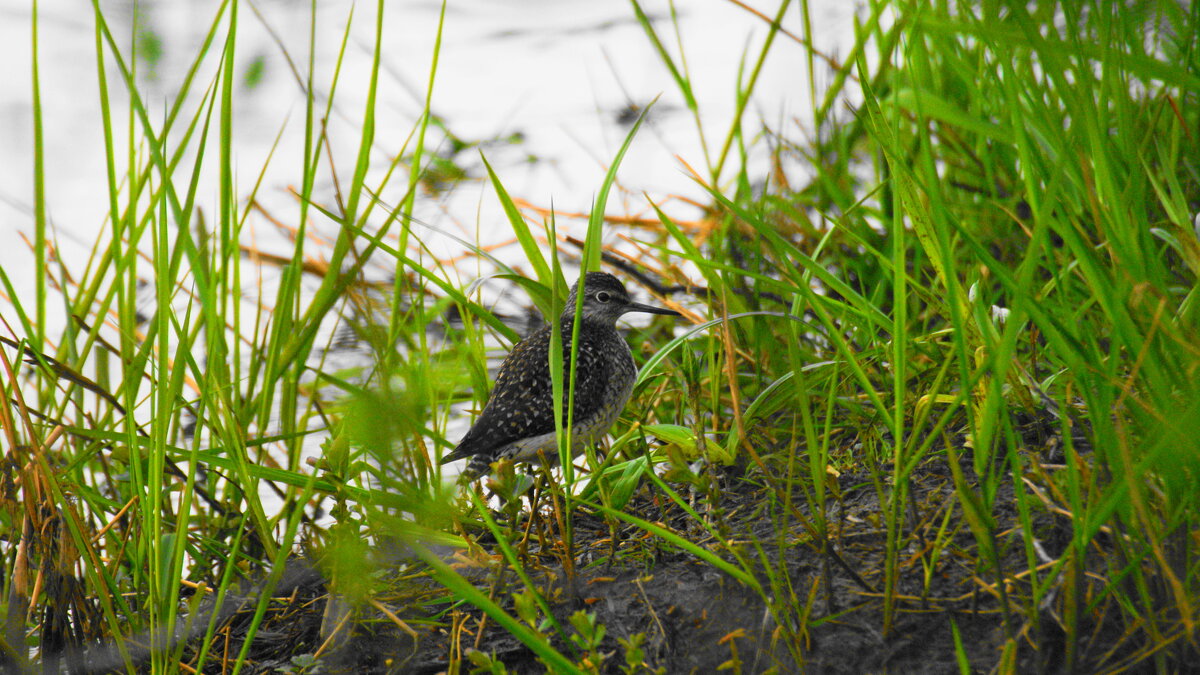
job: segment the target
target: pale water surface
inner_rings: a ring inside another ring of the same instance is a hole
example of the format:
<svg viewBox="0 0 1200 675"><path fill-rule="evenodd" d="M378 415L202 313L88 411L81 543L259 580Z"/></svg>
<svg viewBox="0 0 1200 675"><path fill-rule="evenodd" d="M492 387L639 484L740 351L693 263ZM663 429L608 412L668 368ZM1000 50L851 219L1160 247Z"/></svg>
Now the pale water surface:
<svg viewBox="0 0 1200 675"><path fill-rule="evenodd" d="M643 192L678 219L696 218L701 211L685 200L708 203L705 191L685 173L684 162L706 176L733 123L738 82L745 82L768 32L768 22L727 0L676 1L681 43L698 102L700 127L626 2L587 0L455 0L447 4L432 108L452 135L474 145L452 157L469 178L419 197L415 215L436 228L487 245L513 238L479 158L482 149L513 196L567 213L585 213L640 107L659 99L620 168L620 190L609 199L609 214L653 216ZM39 60L45 146L46 207L61 258L70 269L81 270L97 238L106 235L108 200L98 84L95 28L91 4L76 0L39 2ZM233 125L238 194L249 194L278 138L257 199L278 220L294 227L300 208L287 189L300 185L304 131L304 93L284 54L302 71L307 67L310 4L287 0L239 4L238 89ZM33 233L32 3L19 0L0 0L0 179L0 262L25 304L33 295L32 256L23 239ZM376 184L394 156L402 152L424 105L441 4L426 0L385 2L383 64L378 90L378 125L369 184ZM136 61L148 110L161 119L172 103L220 5L192 0L152 0L135 3L100 1L116 38L158 55ZM355 15L329 126L331 153L343 186L353 172L372 56L376 3L318 1L314 89L325 99L350 11ZM764 126L793 141L811 137L806 54L793 36L778 35L742 122L757 179L766 175L769 144L760 136ZM854 4L837 0L810 2L816 44L824 54L840 58L839 45L851 45ZM252 213L243 243L286 256L292 245L270 223ZM642 1L672 56L680 57L668 1ZM129 127L128 97L110 60L105 66L118 135ZM211 222L218 198L215 167L201 177L198 204ZM187 105L191 111L216 74L218 46L207 56ZM433 229L414 230L442 258L458 254L462 247ZM333 175L325 169L315 190L318 201L334 204ZM793 3L781 25L794 36L803 37L799 3ZM559 218L559 231L582 238L587 224L580 219ZM456 271L463 286L492 269L469 263ZM407 180L401 175L381 197L393 204L401 198ZM450 138L435 130L428 147L448 155ZM778 11L778 2L754 0L745 3L770 17ZM803 178L803 159L793 155L785 168L793 179ZM519 268L521 250L513 245L495 254ZM334 226L314 219L315 230L332 242ZM733 158L720 178L728 182L738 161ZM382 259L376 273L386 277L392 263ZM192 113L187 112L172 133L178 135ZM215 130L207 152L217 152ZM275 270L261 270L269 285ZM824 66L818 62L818 96Z"/></svg>

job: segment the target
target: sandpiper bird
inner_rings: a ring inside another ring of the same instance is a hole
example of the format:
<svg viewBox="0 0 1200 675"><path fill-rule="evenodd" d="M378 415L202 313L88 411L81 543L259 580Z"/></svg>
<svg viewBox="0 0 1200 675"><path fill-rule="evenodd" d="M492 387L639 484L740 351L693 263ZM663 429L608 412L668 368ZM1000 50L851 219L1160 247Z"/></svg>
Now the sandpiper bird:
<svg viewBox="0 0 1200 675"><path fill-rule="evenodd" d="M539 461L539 452L552 462L558 459L552 387L549 365L552 329L548 323L518 343L502 363L493 391L479 418L453 451L442 458L442 464L469 457L470 461L459 480L470 481L490 471L490 464L502 458L520 462ZM571 433L573 455L601 439L615 422L630 397L637 370L629 347L615 328L616 319L627 313L638 312L679 316L677 311L632 302L621 282L611 274L591 272L582 279L584 295L579 333ZM569 386L572 330L580 285L578 281L572 288L559 321L562 332L564 369L563 386L563 408L565 424Z"/></svg>

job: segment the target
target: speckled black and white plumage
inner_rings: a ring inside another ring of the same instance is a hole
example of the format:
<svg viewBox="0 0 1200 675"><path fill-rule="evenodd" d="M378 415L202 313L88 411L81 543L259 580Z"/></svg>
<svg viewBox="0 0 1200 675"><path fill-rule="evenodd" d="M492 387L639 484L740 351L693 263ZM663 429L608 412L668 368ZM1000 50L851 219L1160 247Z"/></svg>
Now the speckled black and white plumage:
<svg viewBox="0 0 1200 675"><path fill-rule="evenodd" d="M524 462L538 461L540 451L552 461L557 459L552 387L549 368L552 328L548 323L517 344L503 362L489 400L479 418L457 446L442 462L472 458L460 478L469 481L490 471L490 463L503 458ZM572 436L573 452L577 454L588 444L599 441L618 418L630 396L637 371L629 346L615 329L616 320L625 313L642 312L677 315L674 311L631 302L620 280L606 273L588 273L584 280L584 297L577 357ZM560 321L563 339L564 369L564 413L567 405L572 330L578 290L578 282L572 289Z"/></svg>

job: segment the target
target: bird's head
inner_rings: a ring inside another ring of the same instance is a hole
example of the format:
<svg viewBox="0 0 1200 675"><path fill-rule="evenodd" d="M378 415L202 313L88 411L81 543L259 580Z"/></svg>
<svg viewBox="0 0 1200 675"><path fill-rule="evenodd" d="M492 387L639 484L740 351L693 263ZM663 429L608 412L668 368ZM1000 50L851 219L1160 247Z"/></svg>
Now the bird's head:
<svg viewBox="0 0 1200 675"><path fill-rule="evenodd" d="M582 312L584 319L614 324L619 317L627 313L639 312L679 316L677 311L633 302L622 283L615 277L607 273L589 272L572 287L564 308L564 318L573 317L582 283L584 296Z"/></svg>

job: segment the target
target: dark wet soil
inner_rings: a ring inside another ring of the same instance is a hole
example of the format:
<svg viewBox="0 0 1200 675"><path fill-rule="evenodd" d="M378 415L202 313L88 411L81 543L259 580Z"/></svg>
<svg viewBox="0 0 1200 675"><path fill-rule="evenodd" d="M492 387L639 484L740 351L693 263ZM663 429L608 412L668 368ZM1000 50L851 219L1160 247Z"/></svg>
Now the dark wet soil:
<svg viewBox="0 0 1200 675"><path fill-rule="evenodd" d="M623 510L671 531L754 576L762 591L646 530L581 509L574 514L574 547L566 552L549 510L522 511L515 525L532 533L519 547L523 565L564 632L541 626L558 652L596 672L729 673L1053 673L1138 672L1157 648L1121 622L1113 593L1102 593L1116 568L1104 533L1091 543L1087 569L1053 572L1071 543L1071 517L1052 488L1063 457L1041 452L1040 458L1021 456L1026 513L1019 513L1009 466L997 466L995 486L980 485L967 458L958 465L992 532L981 547L955 490L949 455L932 456L911 475L901 507L896 510L898 541L890 543L887 532L890 468L828 477L824 538L802 494L786 495L780 453L745 467L709 471L704 495L693 483L670 482L688 508L646 480ZM271 604L246 653L244 672L426 673L495 672L540 673L550 670L525 644L473 606L449 596L415 557L399 554L375 571L371 599L354 605L330 599L325 577L306 561L294 561L281 577ZM513 599L524 588L485 529L470 533L479 545L471 550L445 549L436 553L513 616L519 614ZM214 624L219 638L200 664L197 639L182 645L178 661L205 673L229 673L251 625L259 586L249 585L228 598ZM583 609L605 630L590 657L579 646L570 618ZM475 651L492 659L495 670L477 670ZM1156 664L1180 673L1176 654ZM1062 447L1054 438L1041 438L1036 444ZM1069 611L1077 612L1075 628L1067 631Z"/></svg>
<svg viewBox="0 0 1200 675"><path fill-rule="evenodd" d="M1000 485L993 498L994 554L981 551L962 512L944 456L914 474L902 513L904 537L894 554L898 571L888 604L887 537L879 495L891 493L869 474L842 475L829 481L828 536L824 547L814 535L811 514L782 504L755 469L718 476L714 485L715 506L693 494L695 507L726 545L653 486L643 486L625 510L668 528L728 560L740 559L766 589L763 595L693 555L627 524L612 525L596 514L576 513L575 578L563 569L564 552L551 535L552 523L535 522L524 565L548 599L558 622L571 632L569 617L581 609L591 613L606 632L599 646L598 672L712 673L723 667L729 672L886 673L947 673L995 671L1002 663L1018 672L1061 672L1065 646L1057 612L1061 598L1056 587L1043 592L1043 610L1033 617L1019 612L1030 605L1029 562L1010 485ZM472 672L466 653L478 649L515 673L542 673L548 670L525 645L469 604L454 606L429 579L406 570L395 573L395 596L375 596L376 604L347 613L347 637L322 646L321 627L329 603L322 578L309 570L272 607L249 652L250 672L301 671L310 655L319 652L319 672L408 673ZM497 575L499 552L483 534L475 554L444 552L460 571L513 614L512 596L523 587L513 572ZM1069 523L1050 508L1028 514L1042 554L1055 558L1069 542ZM1097 625L1075 655L1076 664L1099 663L1112 656L1114 626ZM229 620L227 654L237 654L250 610ZM641 667L628 670L626 642L640 639ZM585 656L566 641L552 636L553 645L578 663ZM219 655L211 655L207 672L221 672Z"/></svg>
<svg viewBox="0 0 1200 675"><path fill-rule="evenodd" d="M583 516L577 524L579 573L574 587L557 576L555 613L561 622L583 607L608 629L601 651L610 654L600 672L621 672L625 653L618 639L644 634L644 665L668 673L710 673L725 665L729 672L892 673L958 673L951 621L961 634L964 650L975 669L986 671L997 665L1008 633L993 590L996 574L979 569L970 532L962 523L949 475L925 471L911 485L913 500L904 517L917 519L916 529L928 530L926 537L914 536L897 554L901 561L890 631L884 635L884 570L886 543L877 492L869 477L845 475L837 479L842 498L830 508L832 530L825 553L797 518L786 520L783 506L770 504L761 485L731 477L722 480L720 506L709 520L764 586L767 598L689 553L675 549L630 527L621 528L616 559L609 563L611 529L601 518ZM646 490L628 510L666 526L727 559L733 558L693 518L661 496ZM511 672L541 673L547 669L523 646L493 627L485 629L477 647L502 659ZM403 671L436 673L447 669L449 635L437 630L426 637ZM933 560L933 552L920 547L937 539L934 531L948 521L956 543ZM1016 518L1009 495L999 496L995 516L1009 532ZM1023 570L1024 549L1015 542L1005 549L1003 563L1011 570ZM1009 631L1020 630L1020 617L1008 617ZM460 637L468 646L476 644L476 637L469 634ZM554 565L550 576L562 575L560 565Z"/></svg>

